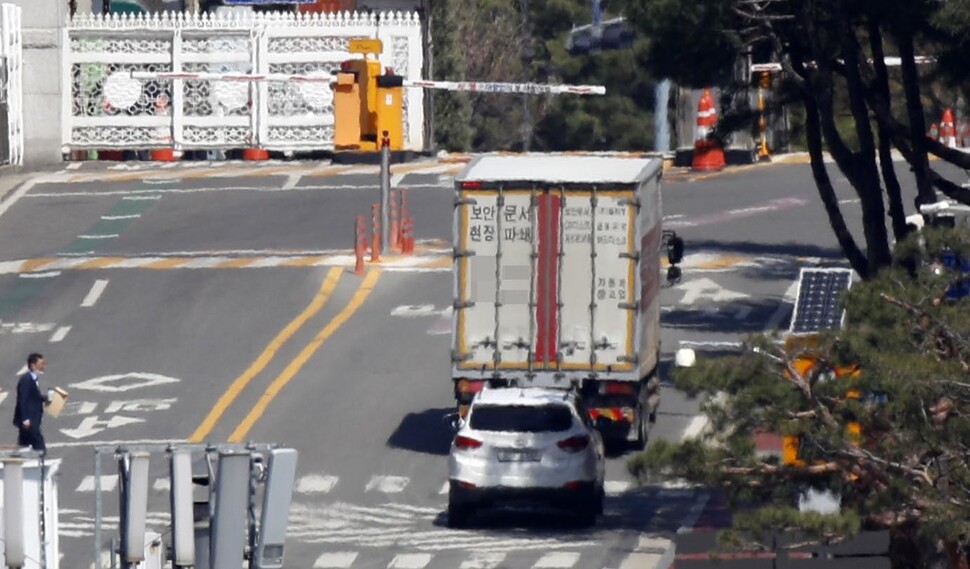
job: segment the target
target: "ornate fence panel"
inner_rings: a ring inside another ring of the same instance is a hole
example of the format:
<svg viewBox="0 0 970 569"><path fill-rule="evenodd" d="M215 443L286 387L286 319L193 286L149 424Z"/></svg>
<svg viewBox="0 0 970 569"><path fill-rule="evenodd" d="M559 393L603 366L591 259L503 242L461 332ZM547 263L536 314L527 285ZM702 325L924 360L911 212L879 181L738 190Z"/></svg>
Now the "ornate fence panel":
<svg viewBox="0 0 970 569"><path fill-rule="evenodd" d="M422 56L420 20L413 14L275 14L185 16L164 14L147 17L78 16L69 23L65 48L66 116L63 135L65 150L88 148L113 148L140 149L173 147L179 150L256 147L272 150L329 150L333 148L333 100L331 88L324 83L237 82L177 79L170 81L140 81L111 75L119 71L316 74L330 75L342 61L361 56L348 53L348 40L353 37L376 37L383 40L382 64L409 79L420 79ZM405 147L415 150L423 149L423 90L409 88L404 96Z"/></svg>
<svg viewBox="0 0 970 569"><path fill-rule="evenodd" d="M21 7L10 4L0 4L0 164L22 165L24 156L24 141L22 100L23 88L22 79L23 55L21 17Z"/></svg>

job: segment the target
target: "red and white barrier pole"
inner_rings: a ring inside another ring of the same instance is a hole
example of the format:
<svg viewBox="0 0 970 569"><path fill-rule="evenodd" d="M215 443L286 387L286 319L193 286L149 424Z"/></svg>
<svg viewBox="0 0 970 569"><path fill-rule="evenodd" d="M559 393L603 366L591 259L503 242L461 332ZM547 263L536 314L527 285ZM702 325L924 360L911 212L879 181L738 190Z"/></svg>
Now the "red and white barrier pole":
<svg viewBox="0 0 970 569"><path fill-rule="evenodd" d="M401 252L400 241L399 215L397 197L397 191L391 188L389 199L389 211L390 222L389 241L388 246L391 251Z"/></svg>
<svg viewBox="0 0 970 569"><path fill-rule="evenodd" d="M371 254L370 262L380 262L381 244L381 238L380 234L381 230L380 217L380 204L376 203L372 205L372 231Z"/></svg>
<svg viewBox="0 0 970 569"><path fill-rule="evenodd" d="M364 257L367 246L366 233L366 220L364 215L359 215L356 217L355 232L355 242L354 246L355 256L355 275L363 275L365 271L364 262Z"/></svg>

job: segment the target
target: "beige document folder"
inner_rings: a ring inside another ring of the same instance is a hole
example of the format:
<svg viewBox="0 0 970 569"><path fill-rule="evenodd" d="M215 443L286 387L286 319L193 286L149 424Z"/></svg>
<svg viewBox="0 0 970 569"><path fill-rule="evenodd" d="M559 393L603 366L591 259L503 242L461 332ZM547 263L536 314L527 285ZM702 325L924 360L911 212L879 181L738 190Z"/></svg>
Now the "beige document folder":
<svg viewBox="0 0 970 569"><path fill-rule="evenodd" d="M55 387L52 391L51 398L45 409L46 413L56 418L62 411L68 397L68 393L59 387Z"/></svg>

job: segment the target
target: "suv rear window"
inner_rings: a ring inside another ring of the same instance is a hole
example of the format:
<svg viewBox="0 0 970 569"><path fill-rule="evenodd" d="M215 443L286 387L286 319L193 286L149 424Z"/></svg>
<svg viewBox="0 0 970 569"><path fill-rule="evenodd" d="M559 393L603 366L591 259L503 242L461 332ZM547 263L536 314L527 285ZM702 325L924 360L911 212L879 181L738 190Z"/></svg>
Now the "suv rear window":
<svg viewBox="0 0 970 569"><path fill-rule="evenodd" d="M472 429L490 431L533 432L563 431L567 430L572 426L573 416L568 406L562 405L520 406L476 405L471 412L470 425Z"/></svg>

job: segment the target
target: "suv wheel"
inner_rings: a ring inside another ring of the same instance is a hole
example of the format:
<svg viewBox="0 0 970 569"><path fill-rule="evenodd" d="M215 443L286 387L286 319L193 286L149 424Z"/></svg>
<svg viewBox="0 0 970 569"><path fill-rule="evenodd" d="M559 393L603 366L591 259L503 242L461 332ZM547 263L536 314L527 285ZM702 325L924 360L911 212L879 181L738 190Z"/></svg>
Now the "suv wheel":
<svg viewBox="0 0 970 569"><path fill-rule="evenodd" d="M470 504L458 501L449 493L448 511L447 516L447 526L450 528L463 528L467 527L474 510Z"/></svg>

